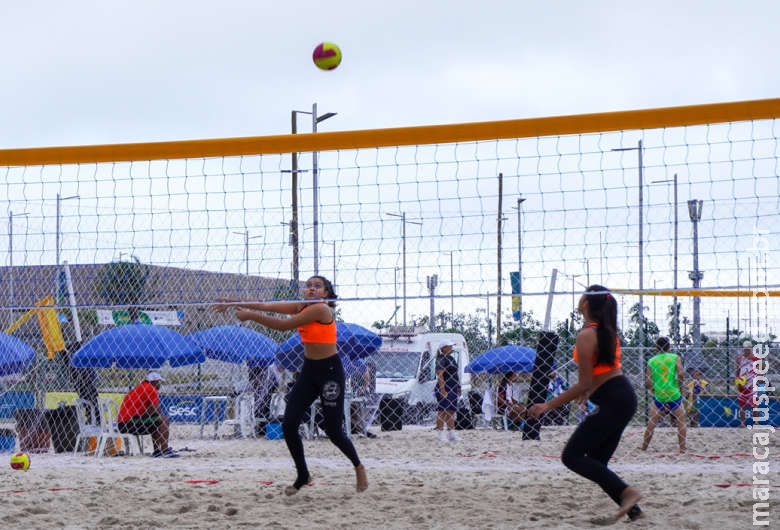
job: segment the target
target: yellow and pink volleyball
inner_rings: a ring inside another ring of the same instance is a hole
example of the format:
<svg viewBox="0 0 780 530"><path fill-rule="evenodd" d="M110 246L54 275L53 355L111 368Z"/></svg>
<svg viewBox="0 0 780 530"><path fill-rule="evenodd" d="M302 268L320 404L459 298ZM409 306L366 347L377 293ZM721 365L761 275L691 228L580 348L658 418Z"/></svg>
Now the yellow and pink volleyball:
<svg viewBox="0 0 780 530"><path fill-rule="evenodd" d="M341 52L338 46L332 43L327 42L323 42L315 47L312 56L314 62L317 67L323 70L332 70L339 66L342 58Z"/></svg>
<svg viewBox="0 0 780 530"><path fill-rule="evenodd" d="M15 470L25 470L29 469L30 463L30 459L28 454L24 452L18 452L13 454L11 458L11 468Z"/></svg>

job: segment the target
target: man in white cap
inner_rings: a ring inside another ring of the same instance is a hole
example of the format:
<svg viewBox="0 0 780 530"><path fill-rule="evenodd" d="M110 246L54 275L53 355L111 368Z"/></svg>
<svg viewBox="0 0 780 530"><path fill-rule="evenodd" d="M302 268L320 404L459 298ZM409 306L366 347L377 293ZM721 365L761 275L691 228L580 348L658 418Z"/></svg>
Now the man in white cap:
<svg viewBox="0 0 780 530"><path fill-rule="evenodd" d="M118 430L123 433L137 435L151 435L154 447L153 457L162 458L175 458L180 456L168 446L169 434L169 418L163 414L159 398L159 389L164 379L158 371L152 371L147 374L145 380L127 394L122 402L117 418Z"/></svg>
<svg viewBox="0 0 780 530"><path fill-rule="evenodd" d="M753 354L753 342L746 339L743 343L743 353L738 357L737 362L735 382L738 393L738 404L740 408L740 426L745 428L745 410L750 409L751 420L753 413L753 409L756 405L754 402L754 393L753 383L756 373L753 365L754 361L758 360Z"/></svg>

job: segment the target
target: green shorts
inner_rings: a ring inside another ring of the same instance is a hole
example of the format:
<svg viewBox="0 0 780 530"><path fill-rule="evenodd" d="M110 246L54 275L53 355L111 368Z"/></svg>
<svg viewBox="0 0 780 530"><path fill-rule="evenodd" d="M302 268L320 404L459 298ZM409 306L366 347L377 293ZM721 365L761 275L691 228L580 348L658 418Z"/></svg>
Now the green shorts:
<svg viewBox="0 0 780 530"><path fill-rule="evenodd" d="M157 431L159 427L160 417L157 415L143 415L141 416L135 416L129 419L128 421L120 423L117 426L119 432L128 434L139 435L147 435L152 434Z"/></svg>

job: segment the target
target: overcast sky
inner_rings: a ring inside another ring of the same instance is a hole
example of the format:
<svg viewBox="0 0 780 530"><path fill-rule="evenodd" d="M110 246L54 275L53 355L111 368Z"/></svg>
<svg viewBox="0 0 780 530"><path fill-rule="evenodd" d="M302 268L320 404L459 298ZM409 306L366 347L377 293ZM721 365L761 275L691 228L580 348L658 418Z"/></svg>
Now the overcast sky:
<svg viewBox="0 0 780 530"><path fill-rule="evenodd" d="M136 142L284 134L290 132L290 110L309 110L316 101L320 111L339 114L319 125L320 132L509 119L757 99L777 97L780 80L778 61L780 7L773 1L663 1L631 6L624 2L438 1L353 2L167 1L83 1L0 4L2 62L0 90L0 148ZM540 282L530 288L542 291L556 256L539 254L533 273L533 248L546 249L542 234L560 220L562 237L577 238L564 211L559 218L544 216L546 225L528 219L529 269ZM88 208L96 208L82 186L76 193L82 197L77 220L71 207L64 210L64 247L94 252L95 244L84 239ZM31 203L20 208L41 214L30 222L28 245L38 253L25 263L41 258L51 242L34 241L34 234L51 233L52 189L46 189L47 206ZM344 57L339 69L325 73L312 65L311 51L321 40L339 44ZM279 256L273 267L289 260L280 219L248 222L244 212L237 225L225 224L224 231L274 227ZM634 154L599 162L621 170L615 184L628 206L634 199L621 187L635 184ZM715 264L722 270L733 269L751 226L730 224L729 259ZM604 254L626 256L626 242L636 245L622 230L630 223L628 210L609 231L611 247ZM150 208L151 200L135 197L101 207L123 212L142 224L136 208ZM493 204L479 203L483 215L480 240L495 240ZM593 220L585 237L594 273L602 222ZM374 281L385 286L384 296L391 295L393 264L380 264L376 257ZM669 214L648 235L666 243L655 254L668 261ZM681 202L693 195L714 200L730 199L732 181L724 196L714 187L684 190ZM217 264L233 261L230 272L242 270L243 248L239 237ZM529 212L551 207L550 198L565 200L542 189L532 167L528 188L548 201L544 207L528 203ZM375 238L377 231L334 234L323 231L323 239L358 239L362 253L370 254L362 237ZM705 211L704 219L751 217L732 201L720 215ZM382 226L380 240L397 249L398 223L391 220ZM110 256L129 249L118 234L108 232L104 242ZM668 177L666 148L655 150L657 179ZM647 203L669 207L669 189L657 186ZM425 294L425 276L435 271L417 267L413 295ZM571 239L558 251L564 261L582 261ZM328 207L345 204L342 196L328 198L328 189L323 191L323 222L327 222ZM776 189L770 162L757 198ZM438 271L448 267L450 246L438 242ZM557 144L549 147L551 174L560 169ZM404 193L397 189L398 197L382 206L397 211L403 208ZM491 282L492 264L472 277ZM668 275L669 265L648 258L651 267ZM778 215L776 198L759 220ZM614 146L635 144L635 138L614 137ZM727 276L715 278L708 262L714 285L732 285ZM508 194L526 190L519 180L509 184ZM112 228L118 222L97 216L95 223ZM681 286L688 286L686 263L681 265ZM302 115L298 131L308 131L311 123ZM323 154L323 187L327 182L328 158ZM263 192L285 188L278 178ZM491 242L480 242L480 251L492 254ZM702 243L704 253L717 247L711 239ZM417 237L416 252L425 252L424 240ZM703 236L716 234L716 225L710 223ZM615 282L635 285L634 275ZM424 299L413 313L426 312ZM338 207L339 223L349 213ZM366 268L365 263L355 262L352 271ZM288 162L270 159L277 169ZM84 262L83 253L66 259ZM482 255L470 263L482 268ZM682 185L699 177L685 175ZM375 316L386 318L392 306ZM388 253L377 244L376 256ZM78 242L67 235L79 230ZM273 245L267 233L262 245ZM196 265L190 255L183 264ZM682 237L690 239L688 224ZM652 149L646 163L653 165Z"/></svg>
<svg viewBox="0 0 780 530"><path fill-rule="evenodd" d="M316 100L322 112L338 112L338 117L320 125L321 130L343 130L520 118L777 97L780 6L771 1L661 1L641 4L613 1L395 1L391 3L332 1L108 1L1 2L3 60L0 87L0 148L266 135L289 132L291 109L308 110ZM344 56L336 71L320 72L311 61L312 49L323 40L338 43Z"/></svg>

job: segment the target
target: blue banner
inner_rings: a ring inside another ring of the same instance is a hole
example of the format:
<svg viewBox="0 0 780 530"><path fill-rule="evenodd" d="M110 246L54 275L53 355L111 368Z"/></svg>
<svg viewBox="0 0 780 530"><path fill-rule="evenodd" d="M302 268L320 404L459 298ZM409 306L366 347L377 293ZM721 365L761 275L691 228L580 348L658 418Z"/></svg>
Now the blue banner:
<svg viewBox="0 0 780 530"><path fill-rule="evenodd" d="M0 393L0 418L12 418L15 411L19 409L28 409L36 407L35 406L34 392L8 392L4 393Z"/></svg>
<svg viewBox="0 0 780 530"><path fill-rule="evenodd" d="M204 398L204 395L160 395L160 401L162 409L172 422L198 423L201 421ZM216 412L220 421L224 421L226 416L227 402L210 402L207 407L205 413L205 422L214 422Z"/></svg>
<svg viewBox="0 0 780 530"><path fill-rule="evenodd" d="M701 427L740 427L740 422L739 416L740 410L736 397L721 397L699 396L699 422ZM760 421L759 423L763 425L771 425L776 427L780 427L780 399L773 398L769 400L769 421ZM752 424L751 417L751 411L754 409L745 409L746 424ZM766 418L763 412L757 416L761 419ZM759 408L766 408L765 405Z"/></svg>

